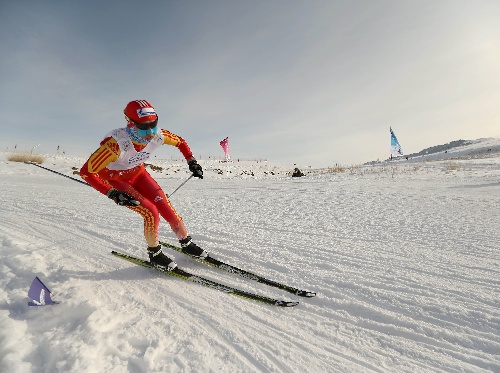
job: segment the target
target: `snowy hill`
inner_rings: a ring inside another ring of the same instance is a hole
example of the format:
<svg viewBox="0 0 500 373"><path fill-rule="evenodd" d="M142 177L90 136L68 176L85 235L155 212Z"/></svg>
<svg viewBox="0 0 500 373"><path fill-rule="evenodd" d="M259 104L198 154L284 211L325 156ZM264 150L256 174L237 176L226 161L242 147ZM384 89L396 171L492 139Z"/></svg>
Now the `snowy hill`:
<svg viewBox="0 0 500 373"><path fill-rule="evenodd" d="M459 159L463 160L485 158L498 158L500 155L500 139L494 138L485 138L487 139L469 140L459 140L451 142L450 143L425 149L418 153L408 155L409 158L415 161L421 161L455 159Z"/></svg>
<svg viewBox="0 0 500 373"><path fill-rule="evenodd" d="M175 278L168 277L111 256L111 249L146 258L142 220L137 214L115 204L91 188L35 166L0 159L0 287L0 372L323 372L500 372L500 254L499 249L500 193L499 140L484 139L426 155L371 165L309 170L300 179L288 176L295 165L279 165L268 162L220 162L201 159L206 178L187 182L171 199L195 240L215 257L273 280L319 293L310 300L218 270L172 251L180 267L215 281L269 297L300 302L295 308L281 308L247 300ZM168 194L189 176L185 162L154 160L152 173ZM35 275L42 279L59 305L28 308L27 291ZM84 160L49 154L41 165L73 178ZM176 243L167 223L161 222L162 240Z"/></svg>
<svg viewBox="0 0 500 373"><path fill-rule="evenodd" d="M430 147L419 152L395 158L381 162L368 162L367 165L373 165L388 162L401 161L422 162L452 160L460 160L464 161L473 159L500 158L500 139L496 138L484 138L486 139L470 140L456 140L446 144Z"/></svg>

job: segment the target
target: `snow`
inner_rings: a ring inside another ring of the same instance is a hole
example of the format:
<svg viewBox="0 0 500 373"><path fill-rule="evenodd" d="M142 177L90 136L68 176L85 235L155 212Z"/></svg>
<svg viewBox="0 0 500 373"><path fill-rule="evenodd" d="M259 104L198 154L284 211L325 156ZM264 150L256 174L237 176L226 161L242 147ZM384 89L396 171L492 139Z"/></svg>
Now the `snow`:
<svg viewBox="0 0 500 373"><path fill-rule="evenodd" d="M297 307L281 308L247 300L137 266L110 255L111 249L146 258L141 217L125 208L117 206L91 188L32 165L8 161L0 154L0 288L0 372L500 372L500 229L500 140L483 138L465 146L426 156L345 168L345 173L299 167L308 175L299 179L286 176L296 165L279 165L268 162L221 162L201 159L206 178L190 180L170 198L195 240L215 257L244 269L299 288L318 292L318 297L306 299L223 272L172 251L180 267L222 283L275 298L301 301ZM163 170L150 172L169 194L189 176L185 162L154 160ZM53 306L28 307L27 289L36 275L52 290L52 299L61 303ZM85 159L48 154L43 166L77 179L72 167L79 168ZM167 223L161 222L162 240L176 243Z"/></svg>

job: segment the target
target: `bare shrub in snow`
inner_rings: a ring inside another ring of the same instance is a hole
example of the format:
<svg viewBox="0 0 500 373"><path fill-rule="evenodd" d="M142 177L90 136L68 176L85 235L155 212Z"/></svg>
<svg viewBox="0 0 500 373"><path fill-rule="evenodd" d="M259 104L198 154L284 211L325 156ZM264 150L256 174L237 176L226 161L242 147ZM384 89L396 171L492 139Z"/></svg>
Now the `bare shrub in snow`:
<svg viewBox="0 0 500 373"><path fill-rule="evenodd" d="M40 155L36 155L29 153L12 153L7 156L7 160L9 161L16 162L32 162L36 163L41 164L44 162L44 156Z"/></svg>

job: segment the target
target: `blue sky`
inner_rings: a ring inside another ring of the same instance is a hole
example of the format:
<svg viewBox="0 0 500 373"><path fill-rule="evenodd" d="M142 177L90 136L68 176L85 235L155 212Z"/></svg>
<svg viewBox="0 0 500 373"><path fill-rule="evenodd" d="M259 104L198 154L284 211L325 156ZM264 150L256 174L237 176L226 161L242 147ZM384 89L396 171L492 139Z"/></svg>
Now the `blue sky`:
<svg viewBox="0 0 500 373"><path fill-rule="evenodd" d="M128 100L147 99L155 106L160 118L160 126L186 138L196 157L223 156L219 141L228 136L232 158L264 158L270 161L319 166L360 163L389 157L390 147L389 126L393 128L406 153L455 140L500 136L500 1L412 1L299 1L295 0L249 1L93 1L30 1L0 2L0 101L4 110L0 150L30 150L37 144L39 153L54 153L58 145L69 155L91 155L107 131L125 125L122 112ZM160 149L159 157L179 156L175 148Z"/></svg>

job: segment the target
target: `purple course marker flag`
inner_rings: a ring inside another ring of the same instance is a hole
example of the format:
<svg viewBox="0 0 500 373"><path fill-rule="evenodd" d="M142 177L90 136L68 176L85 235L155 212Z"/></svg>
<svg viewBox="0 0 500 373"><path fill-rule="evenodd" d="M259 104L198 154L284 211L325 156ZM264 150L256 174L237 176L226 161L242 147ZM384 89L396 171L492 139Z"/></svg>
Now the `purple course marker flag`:
<svg viewBox="0 0 500 373"><path fill-rule="evenodd" d="M38 277L35 277L28 292L28 297L33 301L28 303L29 306L41 306L48 305L57 304L58 302L53 301L50 296L50 291L42 282Z"/></svg>

